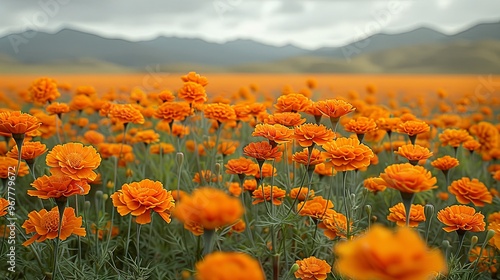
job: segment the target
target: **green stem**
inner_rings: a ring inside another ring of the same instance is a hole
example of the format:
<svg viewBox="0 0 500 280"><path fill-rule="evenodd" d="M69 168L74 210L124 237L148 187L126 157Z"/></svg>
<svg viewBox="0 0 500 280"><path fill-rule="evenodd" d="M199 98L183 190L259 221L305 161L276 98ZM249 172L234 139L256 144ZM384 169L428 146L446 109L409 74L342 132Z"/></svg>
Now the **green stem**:
<svg viewBox="0 0 500 280"><path fill-rule="evenodd" d="M406 227L409 227L410 218L411 208L413 201L415 196L414 193L408 193L400 192L401 194L403 204L405 208L406 220Z"/></svg>
<svg viewBox="0 0 500 280"><path fill-rule="evenodd" d="M66 205L67 200L66 197L64 197L60 199L56 199L56 203L58 208L59 213L58 234L56 240L55 238L55 243L53 260L52 279L55 280L57 277L56 271L57 271L58 256L59 252L59 247L61 240L60 241L60 236L63 220L64 212Z"/></svg>
<svg viewBox="0 0 500 280"><path fill-rule="evenodd" d="M202 255L205 256L209 254L213 251L214 243L215 229L205 229L203 235L204 245L204 249Z"/></svg>

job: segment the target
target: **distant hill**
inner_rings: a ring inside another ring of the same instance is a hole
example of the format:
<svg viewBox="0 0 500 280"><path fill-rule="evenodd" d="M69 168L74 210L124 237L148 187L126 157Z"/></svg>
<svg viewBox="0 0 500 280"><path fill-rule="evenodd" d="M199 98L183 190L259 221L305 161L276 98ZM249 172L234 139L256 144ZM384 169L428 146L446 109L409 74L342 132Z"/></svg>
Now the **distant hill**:
<svg viewBox="0 0 500 280"><path fill-rule="evenodd" d="M148 66L152 65L168 72L185 72L193 69L202 72L284 72L389 73L500 73L500 22L479 24L455 35L447 35L429 28L420 28L400 34L377 34L342 47L326 47L311 51L290 45L279 47L264 44L250 40L238 40L219 44L196 39L159 37L153 40L133 42L119 39L104 38L96 35L73 30L64 29L54 34L39 32L12 34L0 38L0 73L68 72L144 72ZM12 44L12 39L25 40L19 44Z"/></svg>

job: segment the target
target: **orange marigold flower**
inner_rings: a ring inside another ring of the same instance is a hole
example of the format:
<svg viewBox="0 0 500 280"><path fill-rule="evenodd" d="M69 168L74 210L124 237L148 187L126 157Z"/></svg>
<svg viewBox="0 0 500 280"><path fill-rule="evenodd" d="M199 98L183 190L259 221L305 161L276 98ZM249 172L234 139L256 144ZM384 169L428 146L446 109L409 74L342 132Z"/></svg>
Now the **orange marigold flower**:
<svg viewBox="0 0 500 280"><path fill-rule="evenodd" d="M253 205L266 201L271 201L271 191L272 193L272 203L275 205L280 205L282 204L282 200L286 195L286 191L276 186L264 185L265 186L260 186L255 190L252 193L254 201L252 203Z"/></svg>
<svg viewBox="0 0 500 280"><path fill-rule="evenodd" d="M124 124L128 123L143 124L145 120L141 112L130 104L113 104L113 105L109 111L108 116L113 120Z"/></svg>
<svg viewBox="0 0 500 280"><path fill-rule="evenodd" d="M294 131L281 124L273 124L275 125L267 124L257 124L253 131L252 136L259 137L263 137L267 139L273 147L277 145L277 144L281 144L285 143L290 142L293 136Z"/></svg>
<svg viewBox="0 0 500 280"><path fill-rule="evenodd" d="M58 208L54 207L49 211L43 209L38 212L37 211L33 211L28 214L28 218L21 227L25 229L26 234L35 233L32 237L23 243L24 246L28 246L34 242L42 242L48 239L53 239L57 238L58 234L59 223L60 221ZM66 207L64 210L59 239L62 240L66 240L70 235L74 234L80 236L86 236L86 230L82 226L82 217L76 217L74 209L71 207Z"/></svg>
<svg viewBox="0 0 500 280"><path fill-rule="evenodd" d="M322 145L335 139L336 135L334 132L323 125L319 125L310 123L305 123L305 124L298 126L294 128L294 132L295 138L301 147L309 147L314 144L318 145Z"/></svg>
<svg viewBox="0 0 500 280"><path fill-rule="evenodd" d="M20 167L19 170L14 170L13 171L12 167L17 167L18 163L18 160L10 157L0 156L0 178L5 179L6 179L12 176L17 171L19 177L22 177L28 174L29 174L29 168L25 162L21 161Z"/></svg>
<svg viewBox="0 0 500 280"><path fill-rule="evenodd" d="M336 212L332 209L328 209L325 216L324 216L322 221L319 225L319 228L325 229L324 233L328 238L332 240L337 237L346 238L348 229L347 228L347 217L341 213ZM352 220L349 227L349 232L353 233L352 232Z"/></svg>
<svg viewBox="0 0 500 280"><path fill-rule="evenodd" d="M404 145L398 148L399 149L395 153L409 160L411 164L415 164L419 162L417 161L424 160L430 158L433 154L430 150L421 146L417 144L413 145L411 144L407 144L409 145Z"/></svg>
<svg viewBox="0 0 500 280"><path fill-rule="evenodd" d="M74 180L64 175L53 175L49 176L45 175L38 178L31 184L36 190L27 190L28 195L38 197L42 199L48 199L53 198L58 199L62 198L63 199L73 195L86 195L90 190L90 186L86 180Z"/></svg>
<svg viewBox="0 0 500 280"><path fill-rule="evenodd" d="M7 213L8 205L9 207L10 203L7 199L1 198L0 199L0 217L5 216Z"/></svg>
<svg viewBox="0 0 500 280"><path fill-rule="evenodd" d="M178 93L178 97L184 100L189 103L200 104L202 104L207 101L207 95L204 86L195 82L189 81L188 82L184 82L183 86L179 89Z"/></svg>
<svg viewBox="0 0 500 280"><path fill-rule="evenodd" d="M96 146L104 142L105 140L105 136L102 134L96 131L92 130L89 130L85 132L83 136L86 141L91 144Z"/></svg>
<svg viewBox="0 0 500 280"><path fill-rule="evenodd" d="M382 279L386 280L393 279L403 280L426 279L437 273L446 271L446 265L445 258L439 250L428 250L426 244L415 230L407 227L400 227L394 232L379 225L374 225L366 234L353 240L337 244L334 248L335 253L338 258L335 264L336 270L341 274L354 279Z"/></svg>
<svg viewBox="0 0 500 280"><path fill-rule="evenodd" d="M82 111L90 107L92 107L93 102L88 96L84 95L77 95L73 97L69 104L70 110L75 111Z"/></svg>
<svg viewBox="0 0 500 280"><path fill-rule="evenodd" d="M193 113L193 111L188 102L166 102L159 106L154 115L155 117L164 121L171 124L174 120L181 121L185 119Z"/></svg>
<svg viewBox="0 0 500 280"><path fill-rule="evenodd" d="M476 137L480 145L478 150L480 153L487 152L498 146L499 138L499 132L496 127L492 124L488 122L481 122L478 124L474 125L469 128L469 132Z"/></svg>
<svg viewBox="0 0 500 280"><path fill-rule="evenodd" d="M250 192L253 192L257 187L257 181L254 179L249 179L244 181L243 186L244 189Z"/></svg>
<svg viewBox="0 0 500 280"><path fill-rule="evenodd" d="M292 112L283 112L281 113L275 113L271 115L269 115L265 122L272 125L273 124L279 124L283 125L287 127L291 127L298 126L306 122L306 119L302 117L300 113Z"/></svg>
<svg viewBox="0 0 500 280"><path fill-rule="evenodd" d="M459 161L455 158L446 155L431 162L431 165L436 168L443 171L446 171L459 165Z"/></svg>
<svg viewBox="0 0 500 280"><path fill-rule="evenodd" d="M488 226L488 230L493 230L495 233L491 240L489 242L492 246L496 247L497 250L500 250L500 222L496 221L492 222L491 221L489 225Z"/></svg>
<svg viewBox="0 0 500 280"><path fill-rule="evenodd" d="M246 223L241 219L239 219L236 223L231 226L231 231L238 232L236 233L241 233L245 231L246 227Z"/></svg>
<svg viewBox="0 0 500 280"><path fill-rule="evenodd" d="M0 135L8 137L12 136L12 134L16 135L20 135L25 134L36 131L41 125L40 121L35 117L29 114L18 111L7 111L5 112L0 112Z"/></svg>
<svg viewBox="0 0 500 280"><path fill-rule="evenodd" d="M75 180L81 180L83 179L93 181L98 175L93 171L100 165L101 157L92 146L84 146L80 143L67 143L65 144L56 146L47 154L46 163L53 175L64 175Z"/></svg>
<svg viewBox="0 0 500 280"><path fill-rule="evenodd" d="M187 75L181 76L181 80L184 82L194 82L204 86L208 85L208 79L204 76L202 76L198 74L195 72L189 72Z"/></svg>
<svg viewBox="0 0 500 280"><path fill-rule="evenodd" d="M322 146L325 151L325 155L327 159L332 163L336 171L347 171L360 169L366 167L370 165L370 160L374 157L374 153L369 147L365 145L360 143L358 139L342 137L327 143Z"/></svg>
<svg viewBox="0 0 500 280"><path fill-rule="evenodd" d="M397 132L411 136L413 136L430 131L430 128L428 124L422 121L414 120L410 120L412 121L408 121L400 123L397 129Z"/></svg>
<svg viewBox="0 0 500 280"><path fill-rule="evenodd" d="M303 201L310 198L314 197L315 191L306 187L297 187L291 189L289 195L292 199L296 199L300 201Z"/></svg>
<svg viewBox="0 0 500 280"><path fill-rule="evenodd" d="M390 214L387 217L388 220L394 222L399 226L406 226L406 216L405 207L403 203L399 203L389 209ZM425 221L426 219L424 212L424 207L421 205L412 204L410 210L410 216L409 227L418 227L419 223Z"/></svg>
<svg viewBox="0 0 500 280"><path fill-rule="evenodd" d="M474 208L468 206L462 205L453 205L443 209L438 212L437 217L439 221L447 226L443 228L446 232L459 231L465 231L480 232L485 230L485 226L484 217L480 212L476 213Z"/></svg>
<svg viewBox="0 0 500 280"><path fill-rule="evenodd" d="M481 144L477 141L473 139L471 139L462 143L463 148L467 149L468 150L471 152L477 150L481 147Z"/></svg>
<svg viewBox="0 0 500 280"><path fill-rule="evenodd" d="M258 261L246 254L237 252L214 252L204 257L202 261L196 263L196 269L195 280L218 280L227 279L250 280L264 280L265 278L264 273Z"/></svg>
<svg viewBox="0 0 500 280"><path fill-rule="evenodd" d="M402 164L395 164L388 166L380 176L386 183L388 187L398 190L404 193L412 193L421 192L436 188L437 179L432 176L431 172L427 171L424 167L420 166L414 166L408 163L404 163Z"/></svg>
<svg viewBox="0 0 500 280"><path fill-rule="evenodd" d="M312 256L311 257L296 261L296 263L299 267L295 273L294 271L295 278L299 278L303 280L326 280L328 275L331 271L331 266L325 261Z"/></svg>
<svg viewBox="0 0 500 280"><path fill-rule="evenodd" d="M241 189L240 183L236 182L228 182L226 183L229 193L236 197L240 196L240 195L242 191L242 187Z"/></svg>
<svg viewBox="0 0 500 280"><path fill-rule="evenodd" d="M230 196L221 190L209 187L199 187L194 190L191 196L184 197L176 206L174 212L174 216L182 222L185 226L193 223L199 225L205 229L211 230L233 224L242 216L244 209L240 199Z"/></svg>
<svg viewBox="0 0 500 280"><path fill-rule="evenodd" d="M266 160L275 160L281 158L282 154L283 153L279 151L278 147L273 147L267 142L269 141L263 141L261 142L254 142L250 143L246 146L243 148L244 155L254 158L258 161L262 162Z"/></svg>
<svg viewBox="0 0 500 280"><path fill-rule="evenodd" d="M153 130L151 129L149 130L145 130L137 132L134 137L133 142L138 143L144 143L149 144L157 142L161 141L160 140L160 135Z"/></svg>
<svg viewBox="0 0 500 280"><path fill-rule="evenodd" d="M357 117L359 118L352 119L347 123L344 125L344 129L348 132L350 132L358 134L364 134L377 130L377 125L375 121L371 118L363 117Z"/></svg>
<svg viewBox="0 0 500 280"><path fill-rule="evenodd" d="M22 150L21 155L21 159L25 160L27 163L31 163L35 160L34 159L47 152L46 145L41 143L37 141L33 142L29 141L24 141L21 150ZM14 145L11 150L7 154L7 156L16 159L18 159L19 153L17 146L18 145Z"/></svg>
<svg viewBox="0 0 500 280"><path fill-rule="evenodd" d="M234 141L222 140L219 144L217 148L217 152L218 154L222 154L223 156L227 156L232 154L235 153L236 149L239 145L240 144L236 141Z"/></svg>
<svg viewBox="0 0 500 280"><path fill-rule="evenodd" d="M497 272L498 262L495 256L495 249L490 247L482 248L480 246L476 246L470 250L469 257L470 264L471 263L477 262L479 272L488 271L494 274ZM481 256L479 257L479 253Z"/></svg>
<svg viewBox="0 0 500 280"><path fill-rule="evenodd" d="M370 191L376 193L383 191L387 188L387 185L383 179L379 177L372 177L365 179L363 182L364 187Z"/></svg>
<svg viewBox="0 0 500 280"><path fill-rule="evenodd" d="M70 109L69 105L65 103L53 102L46 107L46 110L49 115L58 115L60 116L62 114L67 113L71 110Z"/></svg>
<svg viewBox="0 0 500 280"><path fill-rule="evenodd" d="M160 154L160 149L163 155L168 154L169 154L174 152L175 150L174 146L172 144L166 143L159 143L161 144L157 144L151 145L150 149L150 153L155 154Z"/></svg>
<svg viewBox="0 0 500 280"><path fill-rule="evenodd" d="M40 104L44 104L48 102L51 102L60 97L60 93L58 90L56 81L53 79L44 77L35 80L31 85L28 91L29 91L31 97L30 99L34 102Z"/></svg>
<svg viewBox="0 0 500 280"><path fill-rule="evenodd" d="M295 162L303 165L313 169L317 164L324 163L325 159L325 155L319 150L313 148L310 157L309 154L309 149L305 147L302 151L294 153L292 156L292 160Z"/></svg>
<svg viewBox="0 0 500 280"><path fill-rule="evenodd" d="M384 130L388 132L392 132L396 131L398 127L401 122L401 119L399 118L378 118L376 121L378 128Z"/></svg>
<svg viewBox="0 0 500 280"><path fill-rule="evenodd" d="M336 170L334 170L333 165L329 162L325 162L327 163L321 163L316 165L314 169L314 172L318 174L320 177L323 176L332 176L336 174Z"/></svg>
<svg viewBox="0 0 500 280"><path fill-rule="evenodd" d="M276 168L274 168L272 164L266 163L265 162L262 166L260 172L258 168L256 173L252 174L256 179L260 179L261 177L261 172L262 174L262 178L274 176L276 176L277 172Z"/></svg>
<svg viewBox="0 0 500 280"><path fill-rule="evenodd" d="M171 192L163 188L163 184L158 181L154 181L147 179L145 179L139 182L133 182L129 184L124 184L120 190L111 195L112 201L118 212L122 217L130 213L132 216L136 216L136 222L139 224L146 224L151 222L151 212L153 211L157 213L169 224L171 220L170 215L175 205Z"/></svg>
<svg viewBox="0 0 500 280"><path fill-rule="evenodd" d="M240 103L232 106L236 115L236 120L239 121L248 121L249 119L250 112L250 108L249 104L241 103Z"/></svg>
<svg viewBox="0 0 500 280"><path fill-rule="evenodd" d="M287 112L304 112L311 102L311 100L305 96L301 94L295 93L285 95L281 95L277 100L275 105L274 106L277 110L276 112L280 113Z"/></svg>
<svg viewBox="0 0 500 280"><path fill-rule="evenodd" d="M259 172L259 166L251 160L243 157L241 157L237 159L233 159L229 160L225 166L225 172L228 174L245 175L249 176L255 174Z"/></svg>
<svg viewBox="0 0 500 280"><path fill-rule="evenodd" d="M302 216L308 216L316 220L321 220L326 214L327 210L334 207L333 203L329 200L324 199L322 196L315 196L313 199L298 203L297 208L298 213Z"/></svg>
<svg viewBox="0 0 500 280"><path fill-rule="evenodd" d="M160 92L157 97L159 98L161 102L171 102L175 100L175 96L173 94L170 90L164 90Z"/></svg>
<svg viewBox="0 0 500 280"><path fill-rule="evenodd" d="M472 138L466 130L462 129L446 129L440 134L439 135L439 139L443 147L448 145L455 148L459 146L466 141L471 139Z"/></svg>
<svg viewBox="0 0 500 280"><path fill-rule="evenodd" d="M328 117L331 119L337 119L349 113L354 111L355 109L352 104L340 99L326 99L328 100L320 101L316 102L315 105L316 109L320 111L323 115Z"/></svg>
<svg viewBox="0 0 500 280"><path fill-rule="evenodd" d="M452 182L448 189L450 193L456 196L458 202L465 204L472 203L476 206L482 207L487 203L492 203L493 198L491 193L490 193L485 185L477 179L470 179L466 177L462 178Z"/></svg>
<svg viewBox="0 0 500 280"><path fill-rule="evenodd" d="M206 118L215 120L219 123L222 123L236 120L236 115L234 110L230 105L221 103L211 103L213 104L208 104L204 105L203 110L204 115Z"/></svg>

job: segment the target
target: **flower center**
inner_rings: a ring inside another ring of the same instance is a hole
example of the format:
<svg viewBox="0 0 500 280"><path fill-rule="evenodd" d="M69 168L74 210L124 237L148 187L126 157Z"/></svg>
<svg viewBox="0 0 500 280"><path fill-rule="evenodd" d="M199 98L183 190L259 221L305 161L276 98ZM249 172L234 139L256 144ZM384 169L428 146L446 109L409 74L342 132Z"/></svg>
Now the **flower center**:
<svg viewBox="0 0 500 280"><path fill-rule="evenodd" d="M41 225L50 232L58 231L59 219L59 213L56 211L51 211L49 212L41 218Z"/></svg>
<svg viewBox="0 0 500 280"><path fill-rule="evenodd" d="M81 155L77 153L69 153L66 158L66 160L69 166L74 167L76 167L80 166L82 159Z"/></svg>

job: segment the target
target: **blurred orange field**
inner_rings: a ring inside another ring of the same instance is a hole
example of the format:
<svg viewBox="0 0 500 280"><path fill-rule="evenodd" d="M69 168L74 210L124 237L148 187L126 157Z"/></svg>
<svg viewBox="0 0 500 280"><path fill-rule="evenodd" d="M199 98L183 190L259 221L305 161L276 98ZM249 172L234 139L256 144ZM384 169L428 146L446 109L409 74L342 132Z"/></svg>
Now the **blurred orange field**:
<svg viewBox="0 0 500 280"><path fill-rule="evenodd" d="M407 97L423 97L428 94L435 94L438 89L443 89L449 93L449 97L462 97L466 94L480 93L484 95L488 92L498 92L500 85L500 76L484 75L368 75L342 74L230 74L208 73L209 83L207 90L211 96L220 95L227 96L236 92L242 87L247 87L253 84L257 86L259 92L268 93L279 93L285 85L289 85L293 89L298 91L306 87L306 79L316 79L318 87L315 91L328 97L332 97L345 95L348 91L353 90L364 93L367 85L374 85L381 98L386 94L392 94L403 95ZM0 90L4 89L17 90L27 89L32 81L42 76L48 76L55 79L60 83L66 83L74 87L82 85L92 85L100 92L108 90L112 88L127 91L135 87L139 87L146 91L169 89L174 91L181 87L182 83L180 76L184 74L151 72L147 73L127 74L104 74L100 75L90 74L66 75L62 74L46 75L0 75Z"/></svg>

